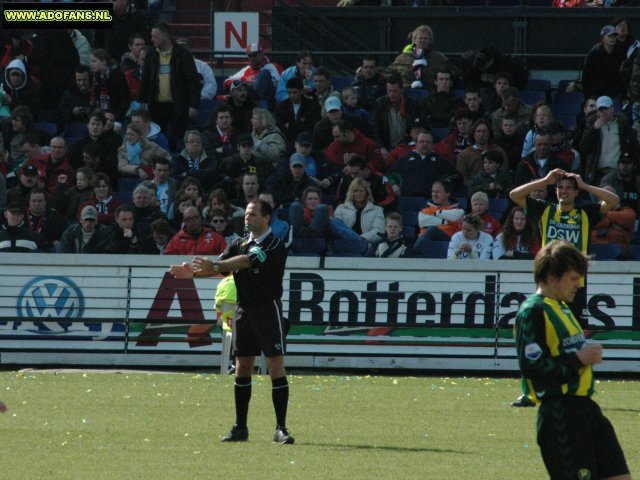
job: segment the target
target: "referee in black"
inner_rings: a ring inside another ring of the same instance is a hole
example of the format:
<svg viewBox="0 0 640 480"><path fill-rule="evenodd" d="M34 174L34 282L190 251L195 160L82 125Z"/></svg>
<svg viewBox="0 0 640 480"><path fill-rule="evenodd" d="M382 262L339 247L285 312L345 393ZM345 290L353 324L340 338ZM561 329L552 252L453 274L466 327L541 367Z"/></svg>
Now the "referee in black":
<svg viewBox="0 0 640 480"><path fill-rule="evenodd" d="M289 393L289 387L285 370L285 339L288 329L288 323L282 316L281 298L283 291L282 286L287 255L286 247L271 231L269 226L273 211L269 204L261 200L248 203L245 214L245 222L250 234L232 242L227 249L216 261L196 256L192 264L172 265L170 271L177 278L209 277L219 273L233 272L237 293L238 302L233 328L233 351L236 359L235 388L236 423L228 434L222 438L223 442L247 441L248 437L247 419L251 392L251 377L254 367L255 356L262 352L266 355L267 366L272 383L272 398L277 422L273 442L292 445L295 441L286 428L286 418Z"/></svg>

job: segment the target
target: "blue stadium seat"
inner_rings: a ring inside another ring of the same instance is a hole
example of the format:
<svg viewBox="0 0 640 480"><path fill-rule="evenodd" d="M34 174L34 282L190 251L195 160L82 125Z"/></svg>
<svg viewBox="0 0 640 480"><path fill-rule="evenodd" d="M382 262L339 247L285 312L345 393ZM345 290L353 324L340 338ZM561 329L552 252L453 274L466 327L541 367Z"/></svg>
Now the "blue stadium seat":
<svg viewBox="0 0 640 480"><path fill-rule="evenodd" d="M266 109L268 109L268 102L265 100L255 100L255 103L256 107Z"/></svg>
<svg viewBox="0 0 640 480"><path fill-rule="evenodd" d="M575 127L577 122L576 121L576 115L559 114L557 115L556 116L556 120L560 121L565 127L567 129L571 129Z"/></svg>
<svg viewBox="0 0 640 480"><path fill-rule="evenodd" d="M39 129L45 132L50 136L54 136L56 135L58 130L58 126L57 123L49 122L41 122L43 121L35 123L35 124Z"/></svg>
<svg viewBox="0 0 640 480"><path fill-rule="evenodd" d="M462 89L454 89L453 92L456 97L460 98L464 98L465 94L465 91Z"/></svg>
<svg viewBox="0 0 640 480"><path fill-rule="evenodd" d="M116 192L112 192L113 197L123 203L125 203L131 205L132 203L132 192L130 191L118 191Z"/></svg>
<svg viewBox="0 0 640 480"><path fill-rule="evenodd" d="M408 88L404 90L404 91L407 96L415 99L419 101L420 101L425 98L429 95L429 91L422 89L418 89Z"/></svg>
<svg viewBox="0 0 640 480"><path fill-rule="evenodd" d="M362 239L334 239L334 256L362 256L366 251L368 246L367 242Z"/></svg>
<svg viewBox="0 0 640 480"><path fill-rule="evenodd" d="M425 197L399 196L399 207L400 211L409 211L418 212L425 207L427 200Z"/></svg>
<svg viewBox="0 0 640 480"><path fill-rule="evenodd" d="M422 243L423 249L414 250L414 256L423 258L446 259L447 257L448 248L449 244L449 241L431 241Z"/></svg>
<svg viewBox="0 0 640 480"><path fill-rule="evenodd" d="M213 112L217 106L223 102L215 98L211 100L205 99L201 99L199 107L199 111L202 111Z"/></svg>
<svg viewBox="0 0 640 480"><path fill-rule="evenodd" d="M521 101L528 105L532 105L538 102L542 101L546 101L546 93L543 91L533 91L525 90L520 92L520 97Z"/></svg>
<svg viewBox="0 0 640 480"><path fill-rule="evenodd" d="M67 150L70 150L73 145L79 140L83 137L66 136L65 134L64 138Z"/></svg>
<svg viewBox="0 0 640 480"><path fill-rule="evenodd" d="M334 89L340 92L346 87L351 86L355 79L351 76L344 76L334 75L330 77L330 81Z"/></svg>
<svg viewBox="0 0 640 480"><path fill-rule="evenodd" d="M38 113L37 118L37 122L44 122L59 123L60 119L59 112L56 110L43 110Z"/></svg>
<svg viewBox="0 0 640 480"><path fill-rule="evenodd" d="M418 220L418 212L414 211L399 211L403 219L403 228L402 232L405 237L412 241L416 239L419 227Z"/></svg>
<svg viewBox="0 0 640 480"><path fill-rule="evenodd" d="M553 99L553 104L576 104L581 106L584 101L584 96L583 92L574 92L558 91L555 95Z"/></svg>
<svg viewBox="0 0 640 480"><path fill-rule="evenodd" d="M588 253L594 255L596 260L604 261L611 260L618 260L621 254L621 245L614 243L604 243L600 244L591 244L588 250Z"/></svg>
<svg viewBox="0 0 640 480"><path fill-rule="evenodd" d="M529 79L528 81L526 90L531 91L540 91L547 92L551 90L551 81L544 79Z"/></svg>
<svg viewBox="0 0 640 480"><path fill-rule="evenodd" d="M579 114L581 109L580 108L580 104L574 103L562 103L558 104L552 104L552 110L555 116L562 115L570 115L570 114L575 116Z"/></svg>
<svg viewBox="0 0 640 480"><path fill-rule="evenodd" d="M509 204L509 199L493 198L489 198L489 207L488 209L489 213L498 219L502 218L501 217L507 209Z"/></svg>
<svg viewBox="0 0 640 480"><path fill-rule="evenodd" d="M448 128L440 127L433 127L435 128L431 128L431 132L434 138L434 143L437 143L447 136L448 136L450 132Z"/></svg>
<svg viewBox="0 0 640 480"><path fill-rule="evenodd" d="M135 188L141 181L141 179L131 178L118 178L118 186L117 191L123 193L129 192L128 193L132 192Z"/></svg>
<svg viewBox="0 0 640 480"><path fill-rule="evenodd" d="M294 238L290 248L293 254L308 255L322 255L326 251L327 243L325 239L321 238Z"/></svg>
<svg viewBox="0 0 640 480"><path fill-rule="evenodd" d="M65 137L76 137L83 138L87 133L87 128L86 123L80 122L71 122L66 125L64 133Z"/></svg>
<svg viewBox="0 0 640 480"><path fill-rule="evenodd" d="M632 244L630 254L631 252L631 260L638 261L640 261L640 245L636 244Z"/></svg>

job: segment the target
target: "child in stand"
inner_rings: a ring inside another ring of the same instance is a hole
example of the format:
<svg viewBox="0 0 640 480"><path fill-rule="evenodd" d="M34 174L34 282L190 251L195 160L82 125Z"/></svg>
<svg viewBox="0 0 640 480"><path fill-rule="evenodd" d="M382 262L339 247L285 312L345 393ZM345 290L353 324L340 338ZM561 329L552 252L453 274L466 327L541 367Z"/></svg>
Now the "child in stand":
<svg viewBox="0 0 640 480"><path fill-rule="evenodd" d="M489 213L488 214L489 200L487 194L481 191L473 194L471 198L471 214L475 215L481 219L483 223L483 227L482 230L493 238L499 233L502 227L499 221Z"/></svg>
<svg viewBox="0 0 640 480"><path fill-rule="evenodd" d="M548 125L554 120L553 113L550 107L543 102L541 102L533 106L532 117L532 123L533 127L527 133L525 137L521 154L521 158L524 158L533 150L535 138L539 131L545 130Z"/></svg>
<svg viewBox="0 0 640 480"><path fill-rule="evenodd" d="M488 150L482 153L483 165L483 171L472 177L469 186L470 193L483 192L489 197L494 198L508 198L508 194L512 187L512 177L510 172L500 171L499 170L504 158L498 151Z"/></svg>
<svg viewBox="0 0 640 480"><path fill-rule="evenodd" d="M368 111L358 105L358 96L356 90L352 87L345 87L342 91L342 100L343 98L341 109L344 112L361 118L365 121L370 125L372 125L373 119L372 115Z"/></svg>
<svg viewBox="0 0 640 480"><path fill-rule="evenodd" d="M509 164L509 170L513 172L516 170L517 166L520 161L524 138L518 131L517 126L517 119L515 115L508 114L503 118L501 126L501 132L496 136L495 143L505 151Z"/></svg>
<svg viewBox="0 0 640 480"><path fill-rule="evenodd" d="M371 247L375 257L380 258L404 258L409 257L411 252L406 239L402 234L403 224L402 216L396 212L390 212L385 219L385 232L380 235L380 241L375 246Z"/></svg>

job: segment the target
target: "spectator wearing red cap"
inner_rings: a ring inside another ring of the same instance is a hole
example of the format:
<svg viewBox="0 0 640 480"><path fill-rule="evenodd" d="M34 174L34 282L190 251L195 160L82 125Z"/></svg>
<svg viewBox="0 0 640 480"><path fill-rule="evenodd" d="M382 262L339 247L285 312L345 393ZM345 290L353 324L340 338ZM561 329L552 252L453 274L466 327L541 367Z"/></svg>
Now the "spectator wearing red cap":
<svg viewBox="0 0 640 480"><path fill-rule="evenodd" d="M228 78L224 83L224 88L230 88L233 83L237 80L241 80L247 85L252 88L258 98L267 101L272 107L275 103L275 94L282 70L280 66L271 62L268 57L264 55L262 47L259 43L252 43L248 45L246 50L248 58L249 64Z"/></svg>

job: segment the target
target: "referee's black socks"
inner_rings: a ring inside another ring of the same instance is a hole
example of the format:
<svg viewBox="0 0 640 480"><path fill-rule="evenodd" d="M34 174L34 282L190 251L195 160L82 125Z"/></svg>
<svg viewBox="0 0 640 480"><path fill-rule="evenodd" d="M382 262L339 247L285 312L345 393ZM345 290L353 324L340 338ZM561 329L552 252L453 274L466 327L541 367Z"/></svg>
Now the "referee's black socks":
<svg viewBox="0 0 640 480"><path fill-rule="evenodd" d="M289 393L289 387L287 377L284 376L279 378L272 380L272 399L276 416L277 426L284 427L286 426L286 418Z"/></svg>
<svg viewBox="0 0 640 480"><path fill-rule="evenodd" d="M235 403L236 411L236 425L243 427L247 427L247 420L250 398L251 400L252 388L251 377L236 377L234 384Z"/></svg>

